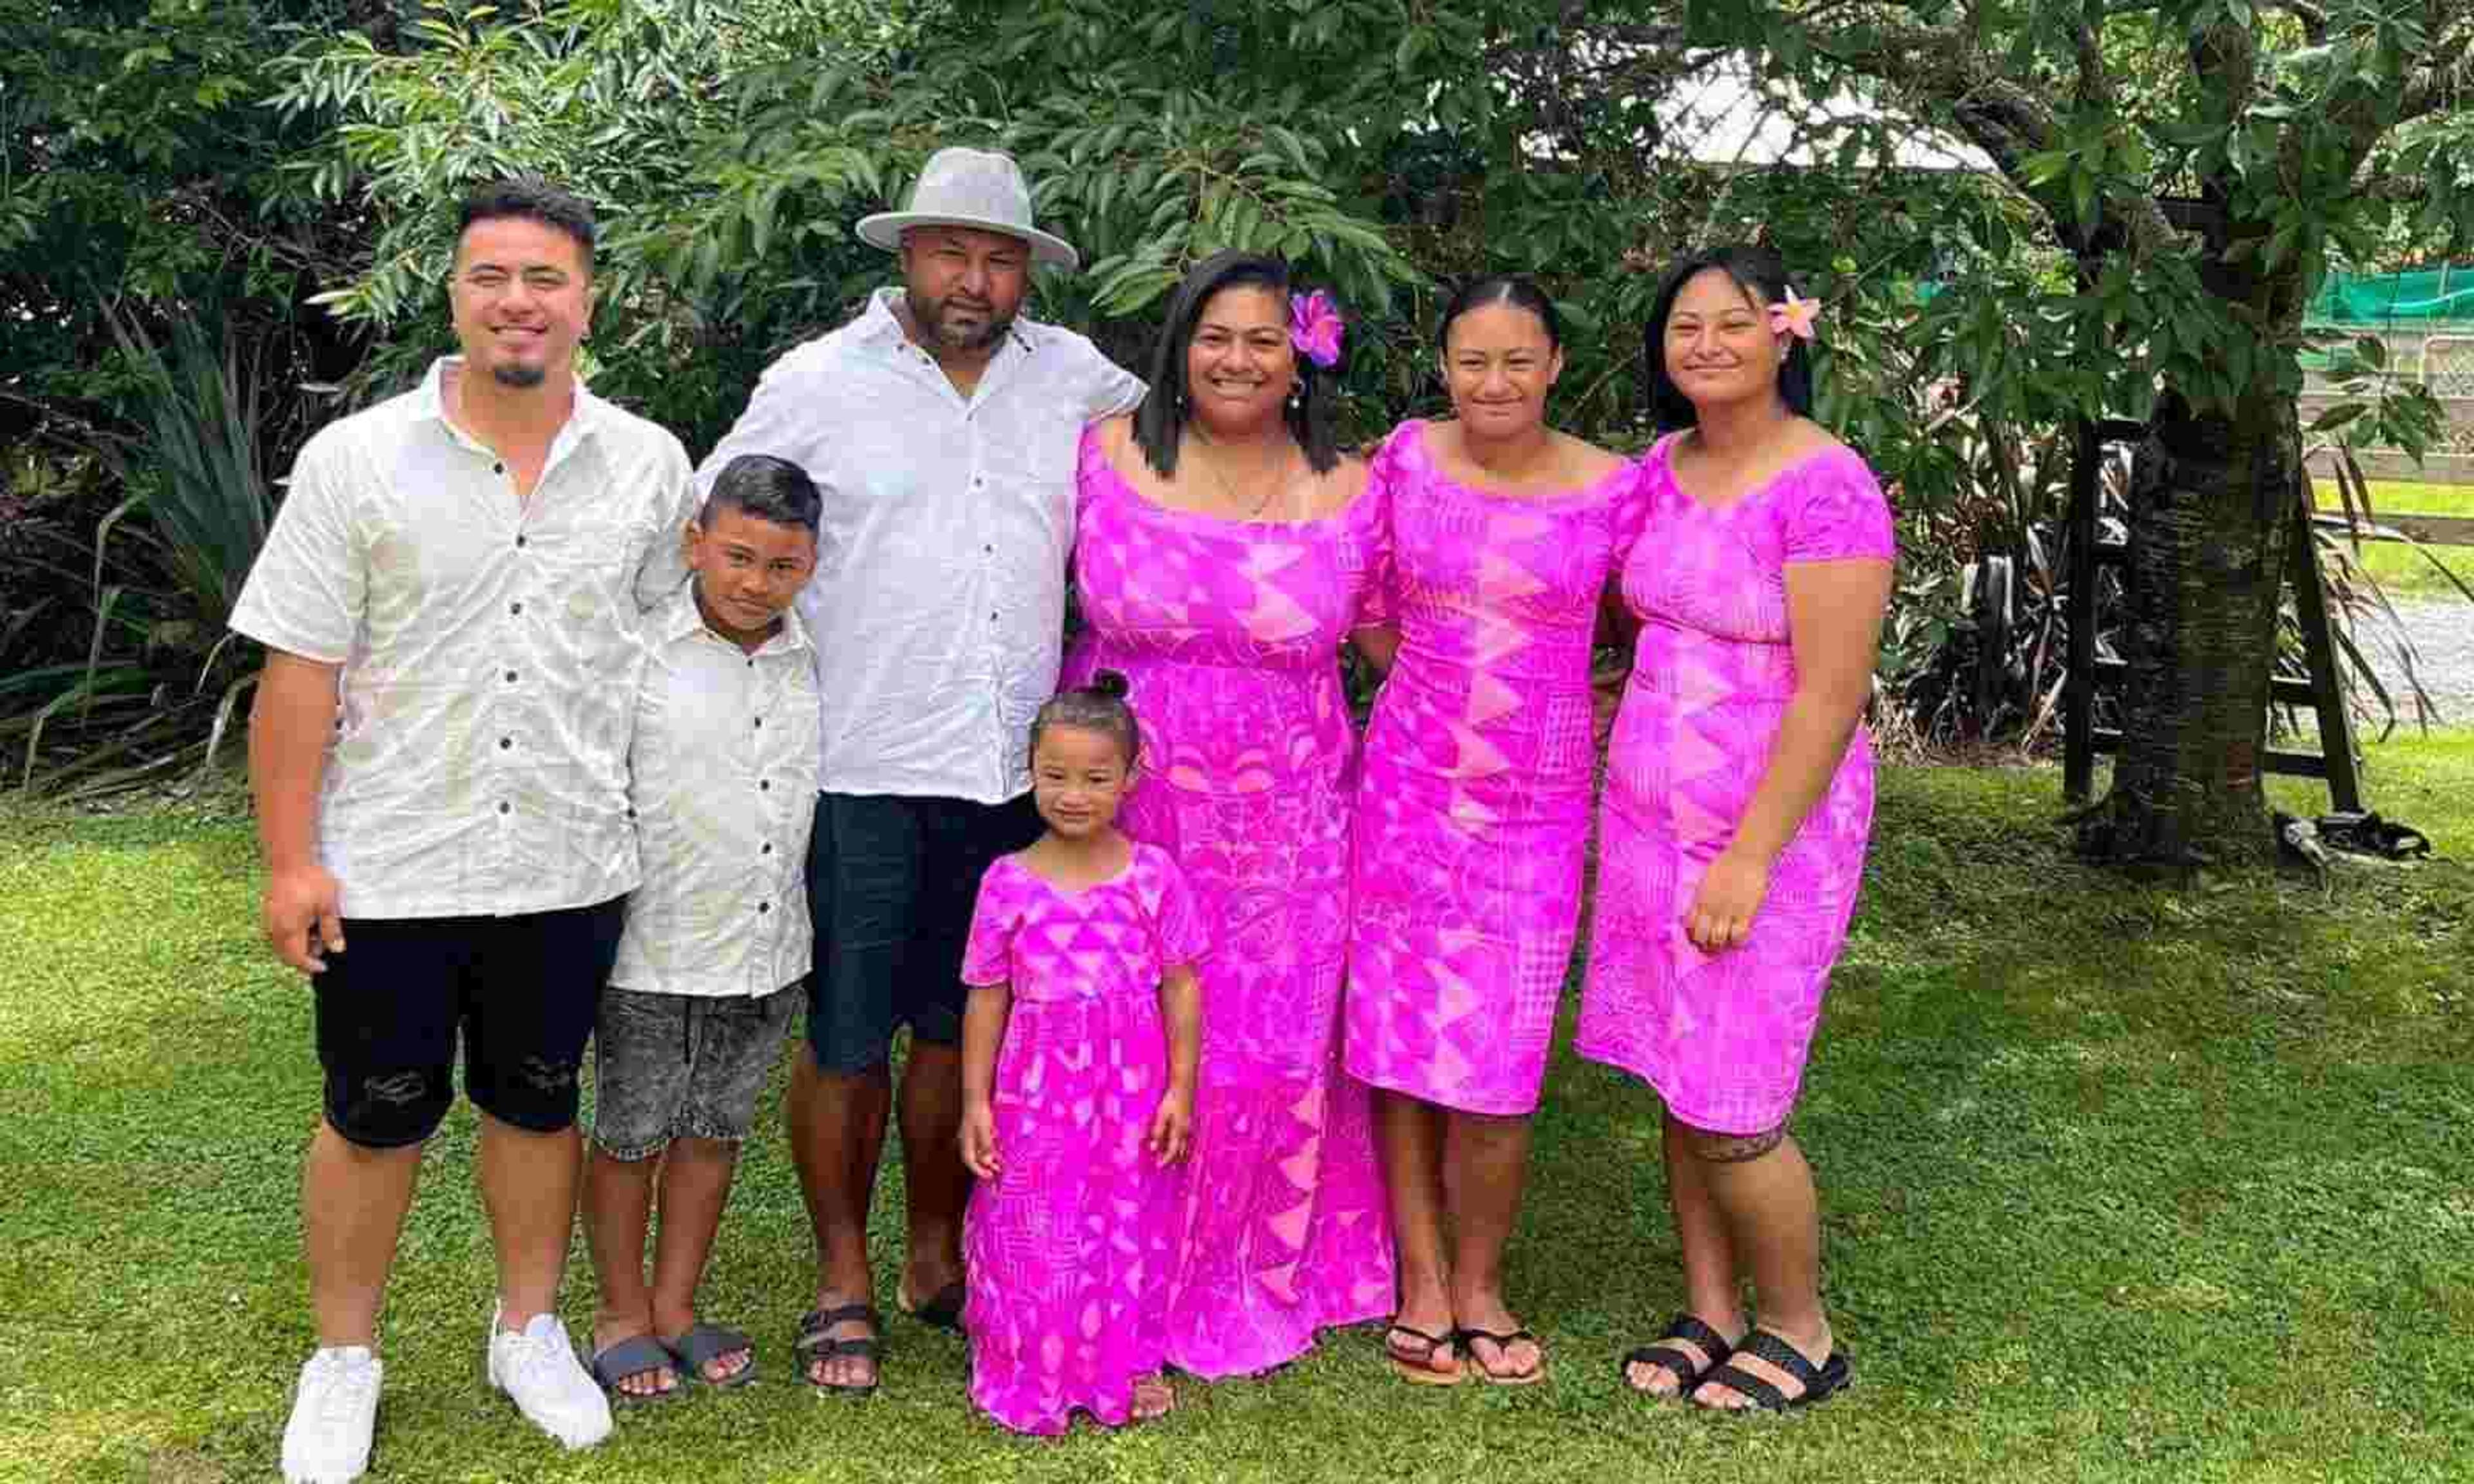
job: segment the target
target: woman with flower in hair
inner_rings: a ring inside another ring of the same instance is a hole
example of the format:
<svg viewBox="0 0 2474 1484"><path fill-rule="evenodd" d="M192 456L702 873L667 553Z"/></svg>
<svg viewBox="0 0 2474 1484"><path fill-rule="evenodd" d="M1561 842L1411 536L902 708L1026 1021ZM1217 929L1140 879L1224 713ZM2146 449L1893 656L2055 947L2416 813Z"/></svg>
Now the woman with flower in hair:
<svg viewBox="0 0 2474 1484"><path fill-rule="evenodd" d="M1167 850L1191 881L1216 950L1200 968L1204 1031L1192 1141L1169 1277L1166 1360L1203 1377L1257 1373L1303 1353L1318 1328L1383 1315L1394 1291L1389 1238L1365 1089L1340 1072L1336 1025L1343 968L1354 740L1339 673L1339 646L1351 638L1388 659L1374 575L1383 527L1363 463L1336 451L1330 408L1344 328L1325 295L1292 295L1286 265L1268 257L1226 251L1198 264L1175 294L1140 407L1086 429L1079 450L1076 579L1085 625L1065 665L1069 686L1106 669L1124 674L1146 733L1139 773L1119 818L1129 838Z"/></svg>
<svg viewBox="0 0 2474 1484"><path fill-rule="evenodd" d="M1796 295L1774 253L1738 246L1687 256L1671 271L1653 304L1646 344L1653 411L1667 433L1645 459L1643 532L1620 576L1623 604L1639 624L1635 664L1617 715L1602 805L1600 877L1576 1050L1646 1080L1663 1102L1663 1157L1686 1290L1685 1306L1658 1338L1625 1357L1623 1379L1638 1390L1712 1408L1783 1410L1821 1401L1852 1377L1821 1304L1818 1206L1810 1168L1786 1130L1829 976L1845 937L1865 858L1873 799L1872 754L1862 725L1894 557L1890 511L1866 463L1810 419L1816 304ZM1738 1304L1739 1281L1751 1278L1758 1309L1751 1322Z"/></svg>
<svg viewBox="0 0 2474 1484"><path fill-rule="evenodd" d="M1400 1298L1385 1340L1390 1365L1411 1382L1449 1385L1473 1376L1501 1386L1537 1383L1547 1375L1542 1346L1507 1306L1502 1257L1522 1198L1530 1135L1578 920L1593 783L1591 654L1609 575L1626 555L1637 510L1637 466L1550 426L1546 400L1564 367L1559 316L1551 299L1525 277L1491 275L1462 286L1443 314L1437 350L1454 417L1402 423L1372 461L1391 524L1386 600L1398 615L1400 650L1373 711L1357 803L1346 1041L1347 1070L1372 1087L1397 1250Z"/></svg>

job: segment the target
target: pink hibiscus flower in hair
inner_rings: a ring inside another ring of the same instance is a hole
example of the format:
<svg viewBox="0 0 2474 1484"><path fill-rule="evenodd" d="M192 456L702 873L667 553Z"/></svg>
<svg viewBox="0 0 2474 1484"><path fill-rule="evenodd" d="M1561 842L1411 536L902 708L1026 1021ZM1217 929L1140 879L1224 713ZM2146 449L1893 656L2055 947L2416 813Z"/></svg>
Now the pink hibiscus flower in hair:
<svg viewBox="0 0 2474 1484"><path fill-rule="evenodd" d="M1343 336L1343 323L1327 293L1317 290L1307 295L1292 295L1291 341L1296 349L1319 366L1327 369L1335 365L1339 357Z"/></svg>
<svg viewBox="0 0 2474 1484"><path fill-rule="evenodd" d="M1790 334L1808 342L1814 339L1814 325L1822 307L1818 299L1799 298L1790 286L1784 290L1783 299L1769 306L1771 327L1775 333Z"/></svg>

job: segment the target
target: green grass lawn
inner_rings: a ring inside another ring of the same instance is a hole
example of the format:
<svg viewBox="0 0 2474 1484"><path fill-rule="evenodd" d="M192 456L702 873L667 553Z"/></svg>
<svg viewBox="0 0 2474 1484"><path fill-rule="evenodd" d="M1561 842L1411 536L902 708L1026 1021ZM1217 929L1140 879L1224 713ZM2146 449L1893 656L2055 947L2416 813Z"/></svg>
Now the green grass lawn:
<svg viewBox="0 0 2474 1484"><path fill-rule="evenodd" d="M2463 598L2457 588L2434 564L2444 566L2469 586L2474 588L2474 547L2464 546L2415 548L2394 541L2364 541L2353 559L2394 598ZM2460 516L2474 515L2474 486L2376 481L2369 486L2373 515L2383 521L2404 514ZM2335 488L2324 483L2319 498L2322 510L2341 509Z"/></svg>
<svg viewBox="0 0 2474 1484"><path fill-rule="evenodd" d="M1347 1332L1272 1378L1183 1389L1183 1410L1161 1425L1039 1445L999 1434L967 1406L962 1343L895 1320L885 1394L865 1403L817 1399L790 1380L786 1348L811 1281L805 1221L777 1127L753 1145L707 1297L711 1313L754 1328L768 1375L757 1388L621 1417L618 1436L594 1453L564 1456L483 1390L478 1360L493 1269L471 1182L473 1119L460 1108L433 1151L385 1318L387 1379L373 1478L384 1481L909 1479L2002 1481L2463 1479L2474 1468L2474 732L2381 746L2366 772L2376 806L2429 831L2452 862L2347 868L2328 895L2299 878L2161 895L2080 867L2065 853L2054 771L1886 770L1867 898L1820 1034L1798 1128L1824 1182L1831 1301L1860 1384L1799 1420L1705 1418L1640 1402L1618 1389L1614 1357L1653 1333L1680 1297L1676 1249L1663 1218L1655 1105L1637 1085L1564 1055L1550 1075L1513 1291L1551 1350L1552 1381L1532 1391L1413 1389L1383 1369L1372 1332ZM271 1479L293 1373L311 1340L293 1211L295 1164L317 1106L306 995L256 941L251 837L237 819L160 816L78 821L0 813L0 1480ZM580 1329L590 1302L579 1247L565 1311Z"/></svg>

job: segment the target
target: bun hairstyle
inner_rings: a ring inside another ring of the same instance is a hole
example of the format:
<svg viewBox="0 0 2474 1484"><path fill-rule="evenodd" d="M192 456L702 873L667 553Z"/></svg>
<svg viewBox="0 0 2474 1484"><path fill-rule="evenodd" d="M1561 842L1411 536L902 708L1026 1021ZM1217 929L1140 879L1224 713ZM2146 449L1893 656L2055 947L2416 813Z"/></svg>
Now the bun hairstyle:
<svg viewBox="0 0 2474 1484"><path fill-rule="evenodd" d="M1064 726L1104 733L1117 742L1128 768L1134 766L1140 752L1139 723L1127 699L1130 688L1128 679L1120 671L1104 669L1096 672L1085 685L1059 691L1039 708L1030 729L1030 746L1034 754L1045 730L1052 726Z"/></svg>

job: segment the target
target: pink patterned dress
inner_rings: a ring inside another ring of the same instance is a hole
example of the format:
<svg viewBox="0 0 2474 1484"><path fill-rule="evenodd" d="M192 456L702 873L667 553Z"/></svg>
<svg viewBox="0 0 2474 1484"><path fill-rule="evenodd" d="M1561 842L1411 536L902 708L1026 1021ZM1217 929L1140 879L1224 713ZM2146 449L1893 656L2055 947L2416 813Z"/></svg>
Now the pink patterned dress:
<svg viewBox="0 0 2474 1484"><path fill-rule="evenodd" d="M1207 930L1176 863L1162 850L1139 844L1118 876L1079 892L1045 881L1011 856L1000 857L983 876L962 965L965 984L1009 984L1012 1000L991 1094L1002 1174L973 1190L964 1235L973 1400L1002 1424L1021 1432L1060 1433L1077 1408L1112 1426L1129 1420L1134 1381L1162 1368L1176 1178L1143 1143L1170 1073L1158 988L1167 969L1197 964L1208 947Z"/></svg>
<svg viewBox="0 0 2474 1484"><path fill-rule="evenodd" d="M1355 744L1338 669L1338 648L1350 628L1382 620L1374 583L1383 527L1373 490L1331 516L1297 524L1243 522L1165 508L1146 499L1111 468L1094 428L1083 437L1078 473L1077 583L1087 627L1069 653L1064 682L1081 683L1102 667L1124 672L1144 734L1142 769L1117 821L1128 835L1169 850L1194 885L1216 947L1200 973L1204 1023L1194 1143L1180 1196L1169 1298L1168 1358L1178 1369L1206 1377L1259 1373L1309 1350L1317 1328L1384 1316L1395 1298L1391 1241L1366 1089L1341 1072L1337 1018L1345 954L1349 820Z"/></svg>
<svg viewBox="0 0 2474 1484"><path fill-rule="evenodd" d="M1577 923L1593 778L1591 645L1607 578L1629 545L1639 470L1629 462L1587 487L1543 496L1508 496L1454 482L1432 458L1423 422L1398 428L1374 461L1390 510L1389 605L1396 611L1402 644L1374 709L1356 810L1349 982L1346 999L1347 1070L1362 1081L1459 1111L1523 1115L1536 1108Z"/></svg>
<svg viewBox="0 0 2474 1484"><path fill-rule="evenodd" d="M1645 461L1646 525L1621 575L1625 602L1643 624L1611 749L1603 807L1591 954L1574 1049L1648 1080L1679 1121L1710 1132L1753 1135L1782 1124L1793 1106L1824 992L1847 930L1862 874L1875 790L1869 737L1859 727L1829 788L1777 861L1746 942L1710 956L1690 944L1685 923L1705 872L1731 840L1760 781L1797 679L1783 580L1789 562L1894 558L1890 513L1874 475L1855 452L1836 445L1797 462L1723 510L1704 507L1679 487L1669 467L1670 438Z"/></svg>

